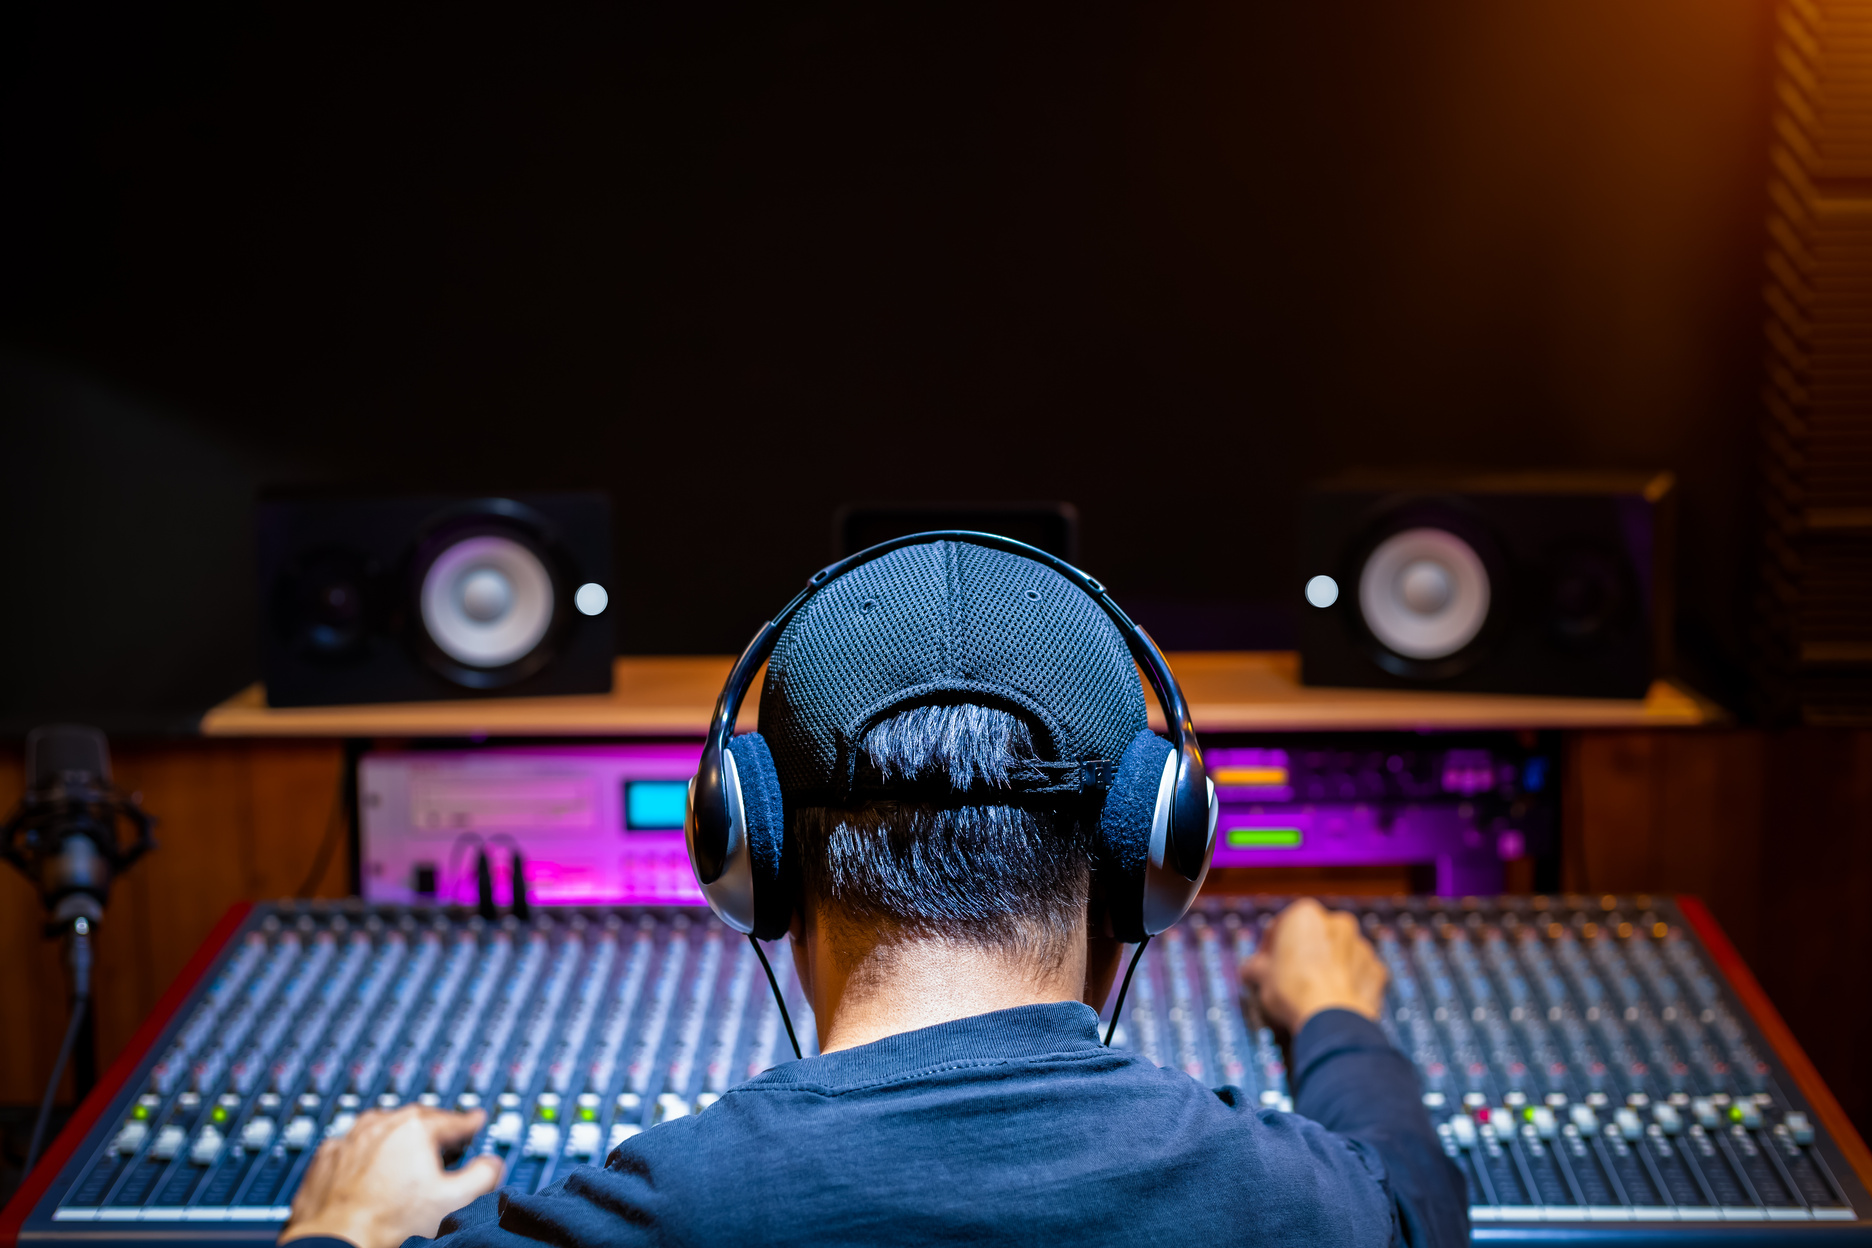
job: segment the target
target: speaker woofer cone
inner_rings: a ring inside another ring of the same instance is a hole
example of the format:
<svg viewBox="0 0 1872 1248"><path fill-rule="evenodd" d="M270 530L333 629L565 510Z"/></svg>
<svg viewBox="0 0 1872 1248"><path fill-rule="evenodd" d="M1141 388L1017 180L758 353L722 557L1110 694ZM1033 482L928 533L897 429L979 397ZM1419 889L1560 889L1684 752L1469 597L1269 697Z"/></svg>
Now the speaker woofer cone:
<svg viewBox="0 0 1872 1248"><path fill-rule="evenodd" d="M454 661L475 669L498 669L523 660L546 639L554 619L556 599L552 574L538 554L514 538L492 535L468 536L442 549L423 572L419 596L422 625L428 637L440 651Z"/></svg>
<svg viewBox="0 0 1872 1248"><path fill-rule="evenodd" d="M1444 528L1420 527L1398 532L1380 542L1367 557L1359 577L1359 607L1366 626L1377 642L1405 658L1422 661L1442 660L1461 651L1479 636L1488 618L1491 596L1490 576L1481 558L1470 544Z"/></svg>
<svg viewBox="0 0 1872 1248"><path fill-rule="evenodd" d="M524 680L550 662L573 614L571 585L557 533L543 517L512 500L490 499L463 504L432 517L408 567L409 616L405 627L410 642L432 670L463 688L492 690Z"/></svg>

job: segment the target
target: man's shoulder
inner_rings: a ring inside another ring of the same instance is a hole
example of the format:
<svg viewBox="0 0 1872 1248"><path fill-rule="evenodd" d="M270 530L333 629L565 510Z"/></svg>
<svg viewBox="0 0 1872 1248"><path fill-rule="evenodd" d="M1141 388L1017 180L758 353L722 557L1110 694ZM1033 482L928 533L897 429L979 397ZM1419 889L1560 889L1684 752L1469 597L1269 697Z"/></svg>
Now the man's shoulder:
<svg viewBox="0 0 1872 1248"><path fill-rule="evenodd" d="M1262 1109L1235 1090L1217 1093L1178 1072L1116 1054L1103 1060L948 1063L864 1085L817 1083L807 1069L758 1077L696 1114L660 1124L620 1144L602 1168L581 1167L544 1192L503 1200L497 1221L577 1229L565 1242L687 1241L944 1243L963 1237L988 1242L1034 1242L1039 1238L1108 1241L1116 1227L1135 1228L1142 1239L1167 1236L1232 1239L1251 1233L1265 1243L1384 1243L1390 1236L1389 1201L1359 1148L1305 1119Z"/></svg>

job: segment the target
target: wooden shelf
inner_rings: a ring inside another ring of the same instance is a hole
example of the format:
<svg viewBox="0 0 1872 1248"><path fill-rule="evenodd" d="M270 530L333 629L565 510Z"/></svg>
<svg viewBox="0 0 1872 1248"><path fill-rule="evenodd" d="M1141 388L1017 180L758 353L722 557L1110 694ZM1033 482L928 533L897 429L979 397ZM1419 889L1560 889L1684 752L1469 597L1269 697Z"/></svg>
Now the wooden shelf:
<svg viewBox="0 0 1872 1248"><path fill-rule="evenodd" d="M1298 682L1298 656L1290 652L1184 652L1168 657L1190 701L1197 729L1211 733L1326 730L1541 729L1688 727L1725 722L1725 712L1693 691L1669 681L1657 681L1643 701L1305 687ZM728 656L634 656L617 658L610 694L535 698L499 698L353 706L269 708L261 685L252 685L204 714L199 730L211 737L700 736L732 661ZM739 722L743 729L754 728L757 698L750 697ZM1153 701L1152 722L1162 727Z"/></svg>
<svg viewBox="0 0 1872 1248"><path fill-rule="evenodd" d="M1228 732L1319 730L1518 729L1690 727L1726 722L1723 709L1686 687L1666 679L1654 682L1646 698L1637 700L1310 687L1299 683L1299 656L1292 652L1183 652L1167 656L1191 704L1193 719L1199 731Z"/></svg>

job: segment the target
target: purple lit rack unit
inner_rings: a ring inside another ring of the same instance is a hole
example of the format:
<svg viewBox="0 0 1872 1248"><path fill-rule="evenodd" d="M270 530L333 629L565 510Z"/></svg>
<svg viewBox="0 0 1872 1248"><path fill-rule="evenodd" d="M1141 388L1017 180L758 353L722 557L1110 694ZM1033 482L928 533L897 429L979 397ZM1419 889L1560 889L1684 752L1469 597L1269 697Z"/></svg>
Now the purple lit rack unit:
<svg viewBox="0 0 1872 1248"><path fill-rule="evenodd" d="M510 867L519 852L529 900L544 905L641 905L702 904L687 856L682 828L687 783L699 762L700 744L631 743L369 753L359 761L360 893L366 901L399 904L475 904L478 898L477 861L484 851L492 868L495 895L505 904L511 897Z"/></svg>
<svg viewBox="0 0 1872 1248"><path fill-rule="evenodd" d="M542 905L700 904L682 840L683 801L700 749L691 743L624 743L377 752L359 761L360 893L366 901L396 904L476 904L478 858L487 853L497 900L508 903L513 855L521 856L528 898ZM1554 826L1554 750L1500 735L1469 738L1336 738L1329 743L1219 744L1207 753L1221 802L1216 867L1409 865L1420 870L1422 890L1451 897L1502 891L1507 862L1549 852Z"/></svg>
<svg viewBox="0 0 1872 1248"><path fill-rule="evenodd" d="M1401 749L1394 738L1292 745L1221 746L1208 751L1208 765L1221 799L1215 867L1320 867L1410 865L1423 869L1426 889L1444 897L1501 892L1507 863L1547 851L1553 838L1554 751L1502 737L1484 744L1424 737Z"/></svg>

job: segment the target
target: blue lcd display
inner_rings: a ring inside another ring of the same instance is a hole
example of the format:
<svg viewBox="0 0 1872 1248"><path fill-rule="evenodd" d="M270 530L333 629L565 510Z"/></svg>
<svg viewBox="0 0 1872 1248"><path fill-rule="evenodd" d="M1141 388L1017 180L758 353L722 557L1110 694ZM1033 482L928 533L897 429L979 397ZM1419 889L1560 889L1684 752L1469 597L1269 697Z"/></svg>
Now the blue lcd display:
<svg viewBox="0 0 1872 1248"><path fill-rule="evenodd" d="M687 796L687 782L683 780L625 781L625 827L626 831L679 830L684 827Z"/></svg>

